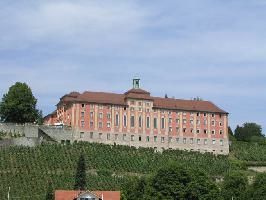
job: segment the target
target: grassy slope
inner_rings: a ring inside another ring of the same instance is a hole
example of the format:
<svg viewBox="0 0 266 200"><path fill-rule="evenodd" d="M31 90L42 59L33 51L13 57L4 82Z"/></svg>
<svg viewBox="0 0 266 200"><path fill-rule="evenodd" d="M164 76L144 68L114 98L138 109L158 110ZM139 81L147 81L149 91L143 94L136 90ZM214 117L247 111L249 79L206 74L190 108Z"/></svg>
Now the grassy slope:
<svg viewBox="0 0 266 200"><path fill-rule="evenodd" d="M244 143L234 143L230 156L216 156L209 154L202 154L194 152L176 151L166 151L162 154L156 153L149 149L136 149L127 147L117 146L111 146L99 144L80 143L66 146L56 145L45 145L34 148L20 147L12 147L5 149L0 149L0 196L5 198L9 186L11 186L11 197L19 197L22 199L44 199L48 184L52 184L54 188L61 189L71 189L74 184L74 179L77 161L81 153L85 154L87 169L87 187L91 190L119 190L127 185L130 180L143 175L149 175L168 163L173 162L180 163L190 167L195 167L204 171L211 176L221 176L230 169L241 170L245 169L245 164L240 160L250 161L254 161L262 163L266 161L266 146L256 146Z"/></svg>

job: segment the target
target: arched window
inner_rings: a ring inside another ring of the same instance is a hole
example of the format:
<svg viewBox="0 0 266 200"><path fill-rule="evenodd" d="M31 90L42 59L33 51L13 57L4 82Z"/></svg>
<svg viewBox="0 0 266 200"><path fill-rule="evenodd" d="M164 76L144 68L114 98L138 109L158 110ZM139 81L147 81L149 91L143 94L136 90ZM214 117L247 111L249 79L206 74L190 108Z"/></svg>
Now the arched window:
<svg viewBox="0 0 266 200"><path fill-rule="evenodd" d="M115 117L115 126L119 126L119 114L116 114Z"/></svg>
<svg viewBox="0 0 266 200"><path fill-rule="evenodd" d="M131 116L130 120L130 124L132 128L135 127L135 117L133 116Z"/></svg>
<svg viewBox="0 0 266 200"><path fill-rule="evenodd" d="M165 119L163 117L161 120L161 129L165 129Z"/></svg>
<svg viewBox="0 0 266 200"><path fill-rule="evenodd" d="M142 118L143 117L139 116L139 128L143 127L142 126Z"/></svg>
<svg viewBox="0 0 266 200"><path fill-rule="evenodd" d="M123 122L124 127L127 127L127 117L128 116L124 115Z"/></svg>

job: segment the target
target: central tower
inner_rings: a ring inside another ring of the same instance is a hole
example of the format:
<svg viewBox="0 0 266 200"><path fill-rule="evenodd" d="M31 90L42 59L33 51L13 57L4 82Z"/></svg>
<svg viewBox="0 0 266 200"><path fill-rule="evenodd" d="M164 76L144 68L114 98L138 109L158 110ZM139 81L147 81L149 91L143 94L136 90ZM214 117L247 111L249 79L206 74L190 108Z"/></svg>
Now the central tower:
<svg viewBox="0 0 266 200"><path fill-rule="evenodd" d="M135 89L139 89L140 87L140 79L138 78L134 78L133 81L133 88Z"/></svg>

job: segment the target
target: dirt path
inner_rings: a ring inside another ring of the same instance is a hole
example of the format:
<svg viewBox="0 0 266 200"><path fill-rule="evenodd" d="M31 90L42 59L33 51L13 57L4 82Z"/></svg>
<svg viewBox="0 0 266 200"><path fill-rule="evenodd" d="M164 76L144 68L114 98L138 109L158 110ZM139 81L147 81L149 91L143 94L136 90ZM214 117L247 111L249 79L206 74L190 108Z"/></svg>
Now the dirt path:
<svg viewBox="0 0 266 200"><path fill-rule="evenodd" d="M247 169L252 170L258 172L262 172L260 173L265 172L266 172L266 167L250 167Z"/></svg>

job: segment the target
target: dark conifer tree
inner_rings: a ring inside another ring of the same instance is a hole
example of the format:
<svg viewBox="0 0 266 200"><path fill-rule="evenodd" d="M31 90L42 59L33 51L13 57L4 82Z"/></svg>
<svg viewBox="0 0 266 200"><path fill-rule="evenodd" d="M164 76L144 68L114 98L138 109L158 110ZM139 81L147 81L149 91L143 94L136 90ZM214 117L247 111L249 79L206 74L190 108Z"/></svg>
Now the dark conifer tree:
<svg viewBox="0 0 266 200"><path fill-rule="evenodd" d="M77 165L77 169L76 173L74 189L77 190L85 190L86 186L86 170L85 159L83 154L81 154Z"/></svg>
<svg viewBox="0 0 266 200"><path fill-rule="evenodd" d="M51 183L49 183L48 186L46 196L46 198L44 199L49 200L54 200L54 193L53 188Z"/></svg>

